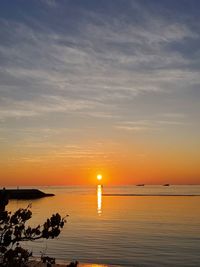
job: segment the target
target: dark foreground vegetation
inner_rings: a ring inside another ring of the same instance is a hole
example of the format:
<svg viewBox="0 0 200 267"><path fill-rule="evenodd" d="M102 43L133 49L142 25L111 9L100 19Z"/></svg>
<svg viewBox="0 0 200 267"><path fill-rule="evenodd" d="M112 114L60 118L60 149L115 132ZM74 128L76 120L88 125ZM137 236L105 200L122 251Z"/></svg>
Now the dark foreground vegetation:
<svg viewBox="0 0 200 267"><path fill-rule="evenodd" d="M22 243L28 241L33 241L41 239L52 239L58 237L63 227L66 222L66 217L62 218L58 213L54 214L43 223L33 228L34 227L27 226L27 222L31 219L32 213L29 205L27 208L21 208L16 211L12 213L6 210L5 208L8 203L8 195L6 190L1 190L0 195L0 266L5 267L27 267L29 262L30 257L32 257L32 253L27 249L21 246ZM42 256L41 261L49 267L55 263L55 259L47 256ZM71 264L68 266L77 266L77 262Z"/></svg>

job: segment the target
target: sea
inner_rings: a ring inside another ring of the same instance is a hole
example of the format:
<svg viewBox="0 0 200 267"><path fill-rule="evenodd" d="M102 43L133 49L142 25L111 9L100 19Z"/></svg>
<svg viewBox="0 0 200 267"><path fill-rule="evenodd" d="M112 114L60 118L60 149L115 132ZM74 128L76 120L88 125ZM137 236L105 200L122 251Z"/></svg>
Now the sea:
<svg viewBox="0 0 200 267"><path fill-rule="evenodd" d="M41 240L32 242L28 242L24 245L31 250L37 258L42 254L54 257L61 262L68 262L73 260L77 260L82 263L101 264L108 266L117 265L115 266L155 267L159 266L182 267L200 267L200 186L196 185L179 185L161 186L163 185L151 186L147 185L143 186L118 186L112 187L100 185L87 187L72 186L60 187L42 187L38 188L47 193L54 193L56 196L33 200L10 200L7 209L13 211L19 208L24 208L31 204L31 208L33 215L27 225L36 226L43 223L46 219L57 212L64 216L68 215L66 223L59 237L52 240Z"/></svg>

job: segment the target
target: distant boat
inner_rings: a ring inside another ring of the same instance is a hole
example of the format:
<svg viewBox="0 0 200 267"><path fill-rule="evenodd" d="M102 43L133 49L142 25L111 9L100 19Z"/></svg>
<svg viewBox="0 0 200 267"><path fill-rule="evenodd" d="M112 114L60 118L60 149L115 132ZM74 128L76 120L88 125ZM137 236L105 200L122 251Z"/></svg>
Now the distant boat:
<svg viewBox="0 0 200 267"><path fill-rule="evenodd" d="M170 186L170 184L165 184L162 186Z"/></svg>
<svg viewBox="0 0 200 267"><path fill-rule="evenodd" d="M135 186L144 186L146 184L138 184Z"/></svg>

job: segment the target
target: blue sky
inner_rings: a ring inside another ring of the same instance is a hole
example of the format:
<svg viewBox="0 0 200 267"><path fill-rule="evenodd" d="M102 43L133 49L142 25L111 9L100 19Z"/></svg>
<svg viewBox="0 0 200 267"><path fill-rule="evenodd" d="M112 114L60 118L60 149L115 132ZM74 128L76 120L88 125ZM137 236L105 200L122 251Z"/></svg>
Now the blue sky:
<svg viewBox="0 0 200 267"><path fill-rule="evenodd" d="M200 77L199 73L200 63L200 2L192 0L164 1L126 0L81 1L71 0L47 0L11 1L7 0L0 3L0 143L3 152L2 165L9 160L35 161L46 160L45 151L52 152L55 157L66 157L66 161L74 155L91 159L95 153L104 159L104 163L117 151L122 151L121 146L128 149L129 145L144 144L145 148L135 149L135 155L149 157L147 146L162 147L166 145L184 147L184 153L197 156L199 147L200 119ZM112 146L105 152L105 146Z"/></svg>

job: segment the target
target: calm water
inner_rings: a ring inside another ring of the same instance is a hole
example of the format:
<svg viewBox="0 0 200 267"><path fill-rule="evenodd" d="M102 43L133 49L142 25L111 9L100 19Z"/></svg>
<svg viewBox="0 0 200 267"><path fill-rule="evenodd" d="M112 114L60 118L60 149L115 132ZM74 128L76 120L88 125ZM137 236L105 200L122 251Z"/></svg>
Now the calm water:
<svg viewBox="0 0 200 267"><path fill-rule="evenodd" d="M34 225L41 223L49 216L53 213L58 212L63 215L69 214L68 222L64 228L59 238L54 240L42 241L27 244L33 251L35 255L40 255L40 251L45 252L50 256L54 256L58 259L67 261L76 259L82 262L88 262L108 264L115 264L121 266L182 266L200 266L200 196L195 196L191 197L183 196L144 196L149 194L181 194L186 195L191 194L196 195L200 194L200 186L172 186L168 187L158 186L151 186L139 187L135 186L102 188L100 187L62 187L40 188L46 192L56 193L55 197L41 199L32 201L33 218L30 223ZM24 207L31 201L13 201L9 202L9 209L12 210L20 207ZM143 196L102 196L102 193L121 194L143 194Z"/></svg>

